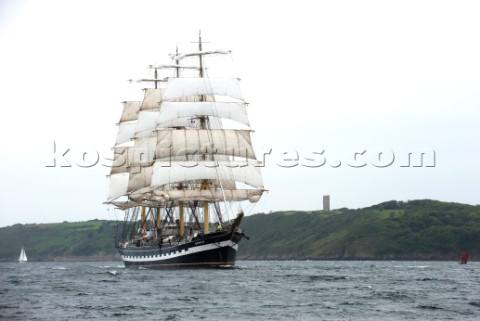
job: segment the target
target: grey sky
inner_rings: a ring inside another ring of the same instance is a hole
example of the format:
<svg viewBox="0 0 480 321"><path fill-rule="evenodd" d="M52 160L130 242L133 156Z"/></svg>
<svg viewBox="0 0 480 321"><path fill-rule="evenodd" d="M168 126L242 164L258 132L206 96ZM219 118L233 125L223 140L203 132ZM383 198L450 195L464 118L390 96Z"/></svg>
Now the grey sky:
<svg viewBox="0 0 480 321"><path fill-rule="evenodd" d="M142 73L148 64L169 62L167 54L173 52L176 45L187 51L201 28L207 49L230 49L244 95L250 104L248 109L257 152L272 150L263 172L265 185L271 191L251 213L293 209L312 210L322 208L322 195L330 193L332 208L358 208L393 199L402 200L427 198L479 205L480 153L477 141L480 136L480 41L480 3L473 1L142 1L25 1L0 2L0 97L2 101L0 207L0 225L115 218L115 212L102 205L107 193L107 167L80 168L82 152L98 151L102 158L114 141L122 101L127 98L128 80ZM53 168L53 144L55 140L57 149L57 166ZM299 154L298 166L284 159ZM70 168L60 156L67 149ZM423 167L415 156L425 153ZM414 153L409 167L408 153Z"/></svg>

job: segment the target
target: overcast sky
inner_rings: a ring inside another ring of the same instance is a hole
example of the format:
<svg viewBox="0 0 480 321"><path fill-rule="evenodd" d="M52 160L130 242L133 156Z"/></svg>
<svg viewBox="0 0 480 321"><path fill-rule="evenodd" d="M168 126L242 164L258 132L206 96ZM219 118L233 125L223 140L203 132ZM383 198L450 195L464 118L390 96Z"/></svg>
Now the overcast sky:
<svg viewBox="0 0 480 321"><path fill-rule="evenodd" d="M168 54L174 52L176 44L188 51L201 28L206 49L229 49L233 51L233 62L247 102L257 155L272 149L263 171L265 186L271 191L249 214L279 210L313 210L322 208L322 195L330 194L332 208L360 208L391 200L432 199L473 204L480 204L480 89L480 4L476 1L122 1L55 1L1 0L0 5L0 63L1 133L0 226L22 223L37 223L116 218L114 213L101 203L106 199L109 169L101 164L87 168L81 168L83 151L97 151L102 159L115 140L116 126L129 86L127 80L141 74L150 63L169 63ZM67 158L60 156L68 149Z"/></svg>

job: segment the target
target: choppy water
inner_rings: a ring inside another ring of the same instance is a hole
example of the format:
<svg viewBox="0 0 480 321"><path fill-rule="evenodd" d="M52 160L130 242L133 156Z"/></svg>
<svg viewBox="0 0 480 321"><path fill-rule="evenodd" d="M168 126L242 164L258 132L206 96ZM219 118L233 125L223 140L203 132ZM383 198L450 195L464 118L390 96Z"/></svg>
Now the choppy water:
<svg viewBox="0 0 480 321"><path fill-rule="evenodd" d="M463 265L453 262L365 262L323 261L239 261L235 269L126 270L120 262L70 263L0 263L0 319L15 320L240 320L470 320L480 320L480 263L476 262Z"/></svg>

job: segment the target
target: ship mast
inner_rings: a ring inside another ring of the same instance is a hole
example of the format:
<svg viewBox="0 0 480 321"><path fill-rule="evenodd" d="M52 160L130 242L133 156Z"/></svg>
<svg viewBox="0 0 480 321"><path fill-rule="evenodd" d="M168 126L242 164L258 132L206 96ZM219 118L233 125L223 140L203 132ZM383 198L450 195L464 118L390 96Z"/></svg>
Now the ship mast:
<svg viewBox="0 0 480 321"><path fill-rule="evenodd" d="M199 32L199 39L198 43L199 53L199 76L200 78L204 78L203 58L202 51L202 46L201 29ZM201 118L200 116L200 128L202 129L206 129L206 116L202 116ZM203 102L206 100L204 95L201 95L200 97L200 101Z"/></svg>
<svg viewBox="0 0 480 321"><path fill-rule="evenodd" d="M201 30L199 30L199 39L198 43L199 55L199 74L200 78L204 78L203 58L202 51L202 45ZM208 201L205 201L204 206L204 233L207 234L209 229L209 205ZM200 116L200 129L207 129L206 120L206 116ZM205 190L209 188L209 184L208 181L204 181L200 187L201 190ZM205 101L205 96L201 94L200 99L201 102ZM204 155L204 160L207 160L207 155Z"/></svg>
<svg viewBox="0 0 480 321"><path fill-rule="evenodd" d="M203 68L203 55L199 53L199 62L200 74L200 78L202 78L204 77ZM199 32L199 43L198 41L199 48L199 52L201 53L202 51L202 44L201 33L201 29Z"/></svg>
<svg viewBox="0 0 480 321"><path fill-rule="evenodd" d="M176 68L176 77L179 78L180 76L180 69L178 57L179 55L178 45L177 43L176 50L176 55L177 59L175 61L177 67Z"/></svg>

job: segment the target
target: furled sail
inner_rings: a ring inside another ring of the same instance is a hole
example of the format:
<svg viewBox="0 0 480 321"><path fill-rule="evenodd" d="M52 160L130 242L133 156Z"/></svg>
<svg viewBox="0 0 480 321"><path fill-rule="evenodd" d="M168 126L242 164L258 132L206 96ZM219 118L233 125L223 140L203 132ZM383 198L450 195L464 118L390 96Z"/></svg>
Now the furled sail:
<svg viewBox="0 0 480 321"><path fill-rule="evenodd" d="M232 190L226 189L222 190L217 189L213 190L154 190L153 193L137 194L131 194L130 199L140 202L144 200L155 201L165 204L168 202L189 201L242 201L247 200L253 203L258 201L264 191L263 189L238 189Z"/></svg>
<svg viewBox="0 0 480 321"><path fill-rule="evenodd" d="M187 57L200 56L216 54L230 54L231 52L232 51L218 50L215 50L211 51L199 51L181 55L171 55L172 59L177 60L181 60Z"/></svg>
<svg viewBox="0 0 480 321"><path fill-rule="evenodd" d="M177 190L159 191L155 190L154 195L166 201L192 201L196 200L203 201L216 201L220 200L235 201L239 201L248 200L251 202L255 202L259 200L264 190L262 189L241 189L231 190L225 189L222 191L217 189L213 191L209 190Z"/></svg>
<svg viewBox="0 0 480 321"><path fill-rule="evenodd" d="M159 65L149 65L148 67L151 69L188 69L192 69L199 70L199 67L195 66L188 66L172 65L168 65L163 64Z"/></svg>

